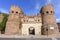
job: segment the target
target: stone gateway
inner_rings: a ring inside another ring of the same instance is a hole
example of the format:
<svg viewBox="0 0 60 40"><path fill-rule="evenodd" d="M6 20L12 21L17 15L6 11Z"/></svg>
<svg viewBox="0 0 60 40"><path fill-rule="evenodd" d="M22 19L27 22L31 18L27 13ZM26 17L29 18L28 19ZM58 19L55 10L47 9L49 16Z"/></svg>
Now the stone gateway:
<svg viewBox="0 0 60 40"><path fill-rule="evenodd" d="M23 11L22 12L21 8L17 7L19 6L14 5L13 4L10 8L8 20L6 24L5 33L5 34L10 35L27 35L25 36L30 35L48 35L46 34L51 35L59 34L58 33L58 27L56 23L56 19L54 13L54 9L53 5L49 4L45 5L41 8L41 9L40 13L36 15L25 15Z"/></svg>

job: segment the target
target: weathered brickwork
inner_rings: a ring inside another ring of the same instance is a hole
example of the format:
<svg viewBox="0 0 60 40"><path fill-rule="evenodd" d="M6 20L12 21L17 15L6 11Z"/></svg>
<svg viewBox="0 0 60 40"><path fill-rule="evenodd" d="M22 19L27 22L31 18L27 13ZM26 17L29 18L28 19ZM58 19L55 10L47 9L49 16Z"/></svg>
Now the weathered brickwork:
<svg viewBox="0 0 60 40"><path fill-rule="evenodd" d="M19 33L19 29L20 19L19 14L21 13L20 8L14 5L12 6L11 6L8 19L6 26L5 34L9 34L14 35Z"/></svg>
<svg viewBox="0 0 60 40"><path fill-rule="evenodd" d="M58 27L56 23L56 19L54 13L54 9L53 5L50 4L48 5L43 6L41 10L42 12L41 11L42 17L42 24L43 28L44 28L42 32L44 32L42 33L46 35L47 33L48 35L53 34L58 34Z"/></svg>
<svg viewBox="0 0 60 40"><path fill-rule="evenodd" d="M47 35L51 35L58 34L58 27L56 23L56 19L54 13L55 15L54 10L54 9L53 5L48 4L48 5L43 6L39 14L35 15L30 15L32 16L25 15L21 9L22 8L17 7L19 6L12 5L10 9L9 14L8 20L6 24L5 34L9 35L7 34L12 35L42 35L40 34Z"/></svg>

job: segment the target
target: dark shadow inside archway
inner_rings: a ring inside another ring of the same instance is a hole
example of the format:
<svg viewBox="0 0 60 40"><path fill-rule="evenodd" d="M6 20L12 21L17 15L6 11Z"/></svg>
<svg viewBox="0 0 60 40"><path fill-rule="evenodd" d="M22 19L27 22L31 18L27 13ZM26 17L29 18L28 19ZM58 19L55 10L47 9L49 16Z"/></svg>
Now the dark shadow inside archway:
<svg viewBox="0 0 60 40"><path fill-rule="evenodd" d="M35 28L31 27L29 29L29 35L35 35Z"/></svg>

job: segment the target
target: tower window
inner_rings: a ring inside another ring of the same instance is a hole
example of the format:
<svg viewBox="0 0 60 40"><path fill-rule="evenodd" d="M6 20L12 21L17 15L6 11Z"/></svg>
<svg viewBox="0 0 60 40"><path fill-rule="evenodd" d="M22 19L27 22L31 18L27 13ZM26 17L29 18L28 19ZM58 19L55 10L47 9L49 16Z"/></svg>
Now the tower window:
<svg viewBox="0 0 60 40"><path fill-rule="evenodd" d="M43 12L42 14L44 14Z"/></svg>
<svg viewBox="0 0 60 40"><path fill-rule="evenodd" d="M28 20L27 21L28 23Z"/></svg>
<svg viewBox="0 0 60 40"><path fill-rule="evenodd" d="M18 13L17 11L16 13Z"/></svg>
<svg viewBox="0 0 60 40"><path fill-rule="evenodd" d="M46 13L49 13L47 10Z"/></svg>
<svg viewBox="0 0 60 40"><path fill-rule="evenodd" d="M52 14L52 11L51 12Z"/></svg>
<svg viewBox="0 0 60 40"><path fill-rule="evenodd" d="M54 14L54 11L51 11L51 14Z"/></svg>
<svg viewBox="0 0 60 40"><path fill-rule="evenodd" d="M25 20L24 21L25 23Z"/></svg>
<svg viewBox="0 0 60 40"><path fill-rule="evenodd" d="M38 22L40 21L39 19Z"/></svg>
<svg viewBox="0 0 60 40"><path fill-rule="evenodd" d="M14 13L14 11L11 12Z"/></svg>

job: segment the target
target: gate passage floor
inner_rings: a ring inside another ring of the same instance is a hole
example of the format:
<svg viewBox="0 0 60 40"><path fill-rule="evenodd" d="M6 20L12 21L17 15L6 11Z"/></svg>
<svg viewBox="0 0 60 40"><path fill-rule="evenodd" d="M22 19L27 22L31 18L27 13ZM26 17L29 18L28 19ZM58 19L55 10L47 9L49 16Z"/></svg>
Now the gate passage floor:
<svg viewBox="0 0 60 40"><path fill-rule="evenodd" d="M46 36L48 35L44 36L31 36L33 35L29 36L21 36L17 35L19 36L15 35L8 35L10 36L6 35L0 35L0 40L60 40L60 35L54 36Z"/></svg>

